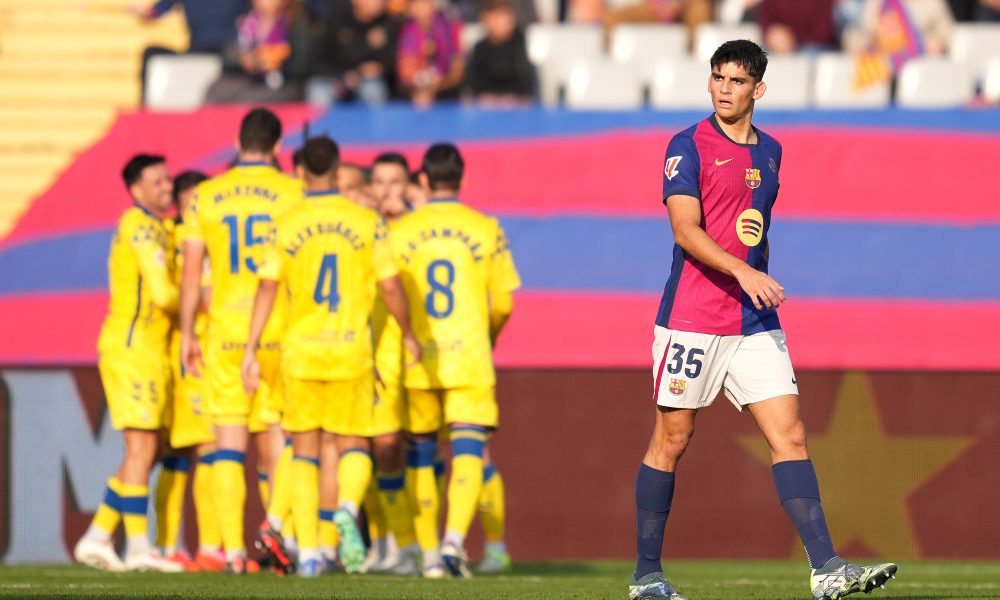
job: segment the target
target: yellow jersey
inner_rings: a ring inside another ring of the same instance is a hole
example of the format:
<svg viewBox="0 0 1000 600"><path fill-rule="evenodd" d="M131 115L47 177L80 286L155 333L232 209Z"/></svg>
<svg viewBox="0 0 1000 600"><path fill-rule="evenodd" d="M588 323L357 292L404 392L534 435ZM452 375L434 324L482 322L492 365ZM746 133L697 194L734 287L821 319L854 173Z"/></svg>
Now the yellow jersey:
<svg viewBox="0 0 1000 600"><path fill-rule="evenodd" d="M178 289L174 281L174 264L172 260L174 249L173 235L165 222L137 204L126 211L121 218L111 243L108 263L110 300L108 314L102 326L98 341L98 352L127 348L166 354L169 348L170 331L178 303Z"/></svg>
<svg viewBox="0 0 1000 600"><path fill-rule="evenodd" d="M303 192L301 182L280 172L268 163L240 163L225 172L198 185L184 217L187 241L204 242L211 269L211 293L208 334L212 342L245 343L249 332L249 321L258 281L258 269L262 262L276 219L301 201ZM262 336L262 343L280 339L282 329L281 306L276 306L276 317L271 319Z"/></svg>
<svg viewBox="0 0 1000 600"><path fill-rule="evenodd" d="M332 191L324 193L307 193L305 201L278 219L276 225L276 241L269 249L268 257L259 273L260 277L280 281L288 302L285 333L282 339L282 370L289 377L312 380L346 380L364 376L373 370L372 340L369 323L377 292L376 282L398 274L384 223L376 212L362 207Z"/></svg>
<svg viewBox="0 0 1000 600"><path fill-rule="evenodd" d="M520 287L520 281L502 228L497 220L461 204L458 200L438 198L393 223L391 238L408 300L414 331L424 350L421 364L406 370L405 383L408 388L429 389L490 386L495 384L490 328L489 299L491 294L512 291Z"/></svg>

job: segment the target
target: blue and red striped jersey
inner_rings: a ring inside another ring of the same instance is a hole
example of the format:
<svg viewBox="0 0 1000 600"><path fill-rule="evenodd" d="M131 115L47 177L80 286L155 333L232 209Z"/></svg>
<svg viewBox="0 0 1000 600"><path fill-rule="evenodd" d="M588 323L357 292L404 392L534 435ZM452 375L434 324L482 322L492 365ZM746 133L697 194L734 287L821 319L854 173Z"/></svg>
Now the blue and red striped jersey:
<svg viewBox="0 0 1000 600"><path fill-rule="evenodd" d="M774 138L759 130L757 144L737 144L725 134L713 115L675 135L668 145L664 164L663 201L674 195L692 196L700 200L702 209L702 227L724 250L744 260L755 269L767 273L767 236L772 208L777 198L782 149ZM772 309L757 310L734 278L704 265L675 244L670 275L665 286L656 323L670 329L720 335L747 335L780 328L776 311Z"/></svg>

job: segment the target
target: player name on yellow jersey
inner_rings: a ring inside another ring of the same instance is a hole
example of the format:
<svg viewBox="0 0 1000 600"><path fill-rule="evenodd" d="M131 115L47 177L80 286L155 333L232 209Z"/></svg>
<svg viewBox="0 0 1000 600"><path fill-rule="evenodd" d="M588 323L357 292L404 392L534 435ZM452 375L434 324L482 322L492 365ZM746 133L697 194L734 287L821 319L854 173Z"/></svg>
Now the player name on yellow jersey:
<svg viewBox="0 0 1000 600"><path fill-rule="evenodd" d="M282 341L282 368L286 375L299 379L342 380L359 378L373 369L372 344L369 322L376 296L376 282L398 273L384 225L375 211L363 208L332 191L307 194L307 200L278 219L276 225L276 240L259 272L260 277L280 281L288 301L286 328Z"/></svg>
<svg viewBox="0 0 1000 600"><path fill-rule="evenodd" d="M420 389L492 386L495 382L489 319L489 294L512 291L520 287L520 280L507 245L505 234L498 221L460 203L455 199L437 199L394 223L391 237L408 299L415 333L425 351L420 364L405 371L406 387Z"/></svg>

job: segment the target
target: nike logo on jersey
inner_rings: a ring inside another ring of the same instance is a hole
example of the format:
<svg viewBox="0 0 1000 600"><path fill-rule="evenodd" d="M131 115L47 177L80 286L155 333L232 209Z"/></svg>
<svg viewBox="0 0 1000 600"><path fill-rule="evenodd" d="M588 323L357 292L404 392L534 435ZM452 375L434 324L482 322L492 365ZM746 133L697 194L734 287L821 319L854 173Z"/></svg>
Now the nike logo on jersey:
<svg viewBox="0 0 1000 600"><path fill-rule="evenodd" d="M733 160L735 159L733 158L732 158L722 161L716 158L715 161L715 166L720 166L724 165Z"/></svg>

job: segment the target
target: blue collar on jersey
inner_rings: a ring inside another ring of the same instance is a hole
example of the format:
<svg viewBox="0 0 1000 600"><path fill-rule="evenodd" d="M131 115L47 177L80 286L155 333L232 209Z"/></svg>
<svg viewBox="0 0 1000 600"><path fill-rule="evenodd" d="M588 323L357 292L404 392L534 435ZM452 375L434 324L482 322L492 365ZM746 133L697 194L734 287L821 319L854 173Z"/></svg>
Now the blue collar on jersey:
<svg viewBox="0 0 1000 600"><path fill-rule="evenodd" d="M428 199L428 203L458 203L460 202L458 197L439 197L437 198L432 198Z"/></svg>
<svg viewBox="0 0 1000 600"><path fill-rule="evenodd" d="M761 136L759 130L751 124L751 130L757 133L757 144L745 144L734 141L727 135L718 122L717 116L714 112L709 118L709 120L717 132L732 143L742 147L750 147L759 146L761 141Z"/></svg>
<svg viewBox="0 0 1000 600"><path fill-rule="evenodd" d="M161 221L162 219L151 211L134 200L133 206L152 218L158 220L156 221Z"/></svg>
<svg viewBox="0 0 1000 600"><path fill-rule="evenodd" d="M232 166L237 167L258 167L262 166L274 168L275 164L265 161L238 161Z"/></svg>
<svg viewBox="0 0 1000 600"><path fill-rule="evenodd" d="M308 198L320 197L323 196L340 195L340 192L338 188L331 188L331 189L316 191L306 191L304 195Z"/></svg>

